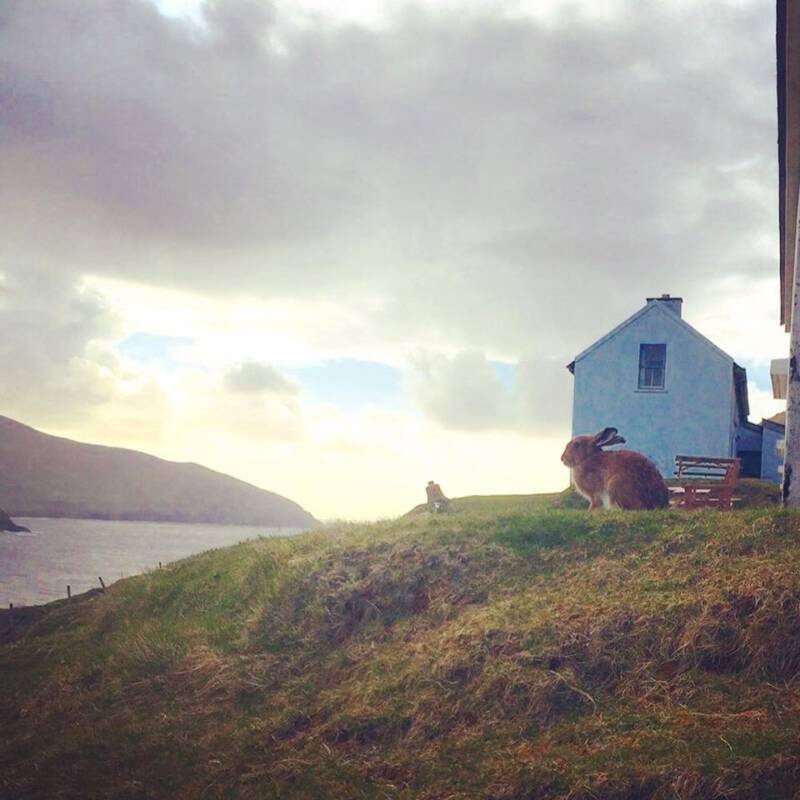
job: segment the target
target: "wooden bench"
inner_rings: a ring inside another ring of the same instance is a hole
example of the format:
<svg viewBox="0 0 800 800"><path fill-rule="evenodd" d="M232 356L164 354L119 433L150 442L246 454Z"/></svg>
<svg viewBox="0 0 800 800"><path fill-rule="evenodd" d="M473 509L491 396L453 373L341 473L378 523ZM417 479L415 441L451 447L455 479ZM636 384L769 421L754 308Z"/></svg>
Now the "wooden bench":
<svg viewBox="0 0 800 800"><path fill-rule="evenodd" d="M688 509L705 508L715 508L722 511L731 510L733 503L733 492L740 473L740 459L678 455L675 460L676 464L676 475L679 485L670 487L671 505Z"/></svg>

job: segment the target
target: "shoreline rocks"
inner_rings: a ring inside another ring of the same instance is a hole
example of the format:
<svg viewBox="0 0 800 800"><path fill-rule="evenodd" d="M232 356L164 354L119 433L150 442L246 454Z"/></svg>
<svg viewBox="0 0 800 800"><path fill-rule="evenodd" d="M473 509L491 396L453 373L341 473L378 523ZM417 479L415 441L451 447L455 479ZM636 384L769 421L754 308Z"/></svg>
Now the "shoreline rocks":
<svg viewBox="0 0 800 800"><path fill-rule="evenodd" d="M18 525L14 522L6 512L0 509L0 531L15 532L30 532L30 530L26 527Z"/></svg>

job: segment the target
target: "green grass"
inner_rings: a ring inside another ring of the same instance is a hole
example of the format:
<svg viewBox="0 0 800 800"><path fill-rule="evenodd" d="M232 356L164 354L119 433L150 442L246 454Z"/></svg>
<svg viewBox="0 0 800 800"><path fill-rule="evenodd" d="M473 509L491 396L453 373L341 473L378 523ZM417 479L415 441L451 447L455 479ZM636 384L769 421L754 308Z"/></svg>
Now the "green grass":
<svg viewBox="0 0 800 800"><path fill-rule="evenodd" d="M442 515L412 514L395 521L337 527L291 539L262 540L204 554L111 586L106 594L56 605L16 643L0 647L0 797L19 798L388 798L432 800L610 798L794 798L800 774L800 515L759 506L731 513L674 511L588 514L562 495L460 498Z"/></svg>
<svg viewBox="0 0 800 800"><path fill-rule="evenodd" d="M524 495L505 495L471 496L451 499L447 513L469 514L473 513L482 515L491 514L501 514L522 511L534 511L557 508L572 509L582 509L588 507L588 503L570 488L559 493ZM422 503L411 510L406 516L414 516L429 513L427 504Z"/></svg>

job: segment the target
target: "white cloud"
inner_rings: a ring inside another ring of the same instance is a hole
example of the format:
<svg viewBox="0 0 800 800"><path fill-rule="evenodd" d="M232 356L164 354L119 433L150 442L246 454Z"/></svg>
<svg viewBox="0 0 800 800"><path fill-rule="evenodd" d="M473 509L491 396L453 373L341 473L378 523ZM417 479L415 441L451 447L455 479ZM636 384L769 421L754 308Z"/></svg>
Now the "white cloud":
<svg viewBox="0 0 800 800"><path fill-rule="evenodd" d="M483 354L475 350L467 350L448 358L442 354L421 353L413 362L412 380L413 388L422 409L445 428L456 430L486 430L507 428L511 420L510 397Z"/></svg>
<svg viewBox="0 0 800 800"><path fill-rule="evenodd" d="M553 436L566 435L570 426L572 380L562 359L526 358L515 364L513 385L505 384L483 352L476 350L465 350L450 356L441 353L421 352L411 359L410 372L411 389L421 409L433 420L446 429L462 431L513 431Z"/></svg>
<svg viewBox="0 0 800 800"><path fill-rule="evenodd" d="M774 399L771 392L761 389L752 382L748 382L748 391L750 410L750 420L759 424L762 419L767 419L786 409L786 401Z"/></svg>
<svg viewBox="0 0 800 800"><path fill-rule="evenodd" d="M100 294L61 276L28 266L23 268L7 266L5 271L0 301L0 403L8 414L20 414L39 421L64 421L106 401L113 395L118 377L118 363L110 347L101 343L114 336L117 323L114 313Z"/></svg>
<svg viewBox="0 0 800 800"><path fill-rule="evenodd" d="M781 357L789 352L788 336L779 324L779 296L777 268L770 271L765 264L764 274L756 279L737 276L722 279L711 296L697 303L692 299L684 304L684 317L702 333L737 360L756 363L764 369L765 377L771 359Z"/></svg>

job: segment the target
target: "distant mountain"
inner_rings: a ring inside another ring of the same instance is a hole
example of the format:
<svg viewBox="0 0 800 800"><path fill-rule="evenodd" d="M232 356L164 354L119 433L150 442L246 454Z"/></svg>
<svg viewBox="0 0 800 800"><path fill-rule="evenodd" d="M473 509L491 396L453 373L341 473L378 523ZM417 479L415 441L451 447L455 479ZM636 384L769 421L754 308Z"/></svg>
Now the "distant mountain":
<svg viewBox="0 0 800 800"><path fill-rule="evenodd" d="M87 444L46 434L0 415L0 506L13 516L34 516L239 524L305 528L319 523L298 504L282 496L196 464L172 462L132 450Z"/></svg>

